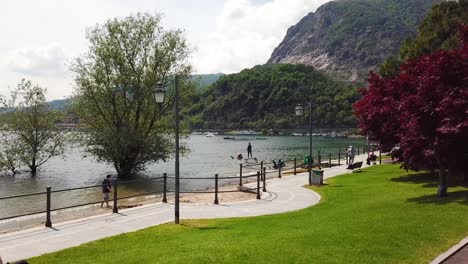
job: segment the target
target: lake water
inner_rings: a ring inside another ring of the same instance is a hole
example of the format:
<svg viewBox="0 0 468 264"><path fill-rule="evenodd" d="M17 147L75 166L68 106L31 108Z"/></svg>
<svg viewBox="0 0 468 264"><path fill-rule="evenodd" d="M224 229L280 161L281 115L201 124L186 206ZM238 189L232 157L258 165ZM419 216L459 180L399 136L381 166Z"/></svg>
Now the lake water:
<svg viewBox="0 0 468 264"><path fill-rule="evenodd" d="M181 141L189 146L190 150L186 157L181 157L180 162L181 177L188 178L204 178L213 177L216 173L221 176L235 176L239 171L239 161L230 157L241 153L246 157L246 151L248 143L252 144L253 154L259 161L263 160L268 161L282 159L291 159L295 157L301 161L308 152L308 137L279 136L268 136L266 140L256 140L254 136L236 136L236 140L225 140L222 136L208 137L201 135L191 135L190 137ZM56 190L86 186L99 185L107 173L115 174L114 168L106 164L98 163L93 157L83 157L83 150L79 148L71 148L67 150L65 158L53 158L43 166L37 176L33 178L27 173L11 176L0 176L0 197L39 192L44 192L47 185ZM45 210L45 194L31 197L19 198L8 200L0 200L0 218L13 215L30 213ZM98 201L102 199L99 186L94 188L52 194L52 207L57 208ZM366 144L364 139L344 139L313 137L314 157L319 149L324 156L330 153L337 153L340 147L342 153L349 145L360 146ZM119 195L131 195L146 192L156 192L162 190L162 180L146 182L123 183L119 185ZM146 171L141 174L140 178L161 176L165 171L170 176L174 175L174 160L148 165ZM210 189L214 184L213 180L199 180L181 179L181 191ZM173 182L169 179L168 185L171 190ZM253 167L252 172L258 169Z"/></svg>

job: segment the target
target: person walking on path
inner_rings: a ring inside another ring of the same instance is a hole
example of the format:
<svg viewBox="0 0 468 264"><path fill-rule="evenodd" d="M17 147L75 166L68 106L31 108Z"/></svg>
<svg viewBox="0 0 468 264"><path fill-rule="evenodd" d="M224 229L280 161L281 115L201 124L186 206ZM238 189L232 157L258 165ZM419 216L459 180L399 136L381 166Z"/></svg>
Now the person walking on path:
<svg viewBox="0 0 468 264"><path fill-rule="evenodd" d="M347 153L349 161L348 164L352 164L354 163L354 159L355 153L354 148L353 146L349 146L348 150L347 148Z"/></svg>
<svg viewBox="0 0 468 264"><path fill-rule="evenodd" d="M249 142L247 149L248 154L248 158L252 158L252 147L250 143Z"/></svg>
<svg viewBox="0 0 468 264"><path fill-rule="evenodd" d="M100 207L102 208L105 201L107 208L111 207L109 205L109 195L111 191L111 175L109 174L105 177L107 178L103 180L102 185L102 192L104 196L103 200Z"/></svg>

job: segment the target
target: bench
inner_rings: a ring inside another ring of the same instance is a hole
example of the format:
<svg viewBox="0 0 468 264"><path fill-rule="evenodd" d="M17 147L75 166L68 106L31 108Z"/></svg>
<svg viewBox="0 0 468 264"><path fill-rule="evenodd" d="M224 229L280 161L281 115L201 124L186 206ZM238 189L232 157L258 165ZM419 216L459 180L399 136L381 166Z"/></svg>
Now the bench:
<svg viewBox="0 0 468 264"><path fill-rule="evenodd" d="M347 169L355 171L353 170L360 170L361 166L362 168L363 162L355 162L357 163L349 164L349 167L348 165Z"/></svg>

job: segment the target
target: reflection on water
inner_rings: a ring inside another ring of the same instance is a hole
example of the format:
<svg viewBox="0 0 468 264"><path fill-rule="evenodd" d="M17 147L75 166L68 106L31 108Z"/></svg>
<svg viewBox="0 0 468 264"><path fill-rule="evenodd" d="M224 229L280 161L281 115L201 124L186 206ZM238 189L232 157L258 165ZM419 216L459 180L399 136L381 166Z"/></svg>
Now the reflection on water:
<svg viewBox="0 0 468 264"><path fill-rule="evenodd" d="M301 160L308 151L308 137L269 136L267 140L256 140L247 136L236 136L236 140L225 140L221 137L207 137L200 135L192 135L188 139L181 141L187 143L191 150L187 157L182 157L180 161L181 177L213 177L217 173L221 176L233 176L237 174L239 169L239 161L231 158L240 153L247 157L247 143L251 142L253 149L253 156L261 160L291 159L295 157ZM84 153L81 148L71 148L67 150L65 158L54 158L44 165L36 177L32 178L26 173L13 176L0 176L0 197L39 192L44 192L47 186L51 186L55 190L86 186L99 185L107 173L115 174L114 168L106 164L98 163L93 157L83 157ZM7 216L45 210L45 194L31 197L20 198L9 200L0 200L0 218ZM88 189L56 193L52 193L52 209L102 200L101 187L97 187ZM125 196L140 193L158 192L162 190L162 179L148 182L123 182L118 185L119 196ZM363 145L364 141L360 139L336 139L314 138L314 153L320 149L322 153L337 152L339 147L343 150L350 145ZM146 171L139 176L140 179L162 176L165 172L172 177L175 169L173 160L167 162L148 165ZM181 183L181 190L200 190L211 188L214 184L214 180L195 180L183 179ZM173 181L169 178L168 183L169 189L173 189Z"/></svg>

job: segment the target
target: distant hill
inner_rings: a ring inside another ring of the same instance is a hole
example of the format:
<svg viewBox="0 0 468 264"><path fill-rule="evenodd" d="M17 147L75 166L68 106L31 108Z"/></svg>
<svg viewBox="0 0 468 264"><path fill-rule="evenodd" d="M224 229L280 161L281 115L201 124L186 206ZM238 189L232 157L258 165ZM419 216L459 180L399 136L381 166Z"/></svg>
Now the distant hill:
<svg viewBox="0 0 468 264"><path fill-rule="evenodd" d="M322 127L351 127L357 125L353 115L352 104L360 97L351 83L334 79L305 65L290 65L276 64L274 65L262 65L243 70L239 73L222 76L217 82L200 93L190 106L190 109L184 109L183 115L190 119L189 126L193 128L226 128L230 129L243 128L261 129L280 128L302 128L305 123L305 117L299 118L294 115L294 109L298 103L307 106L310 97L313 103L313 113L314 125Z"/></svg>
<svg viewBox="0 0 468 264"><path fill-rule="evenodd" d="M192 75L192 76L191 80L197 83L198 84L197 88L202 89L216 82L220 77L224 75L225 74L219 73L215 73L217 74L206 74Z"/></svg>
<svg viewBox="0 0 468 264"><path fill-rule="evenodd" d="M69 106L71 102L71 99L59 99L57 100L53 100L49 102L49 105L53 108L51 109L60 110L66 110Z"/></svg>
<svg viewBox="0 0 468 264"><path fill-rule="evenodd" d="M286 63L311 65L332 75L352 81L360 81L364 80L369 69L376 70L381 63L389 56L398 54L400 46L407 38L415 35L418 26L432 5L441 0L338 0L329 2L318 8L315 13L310 13L289 29L284 39L273 52L267 63Z"/></svg>

